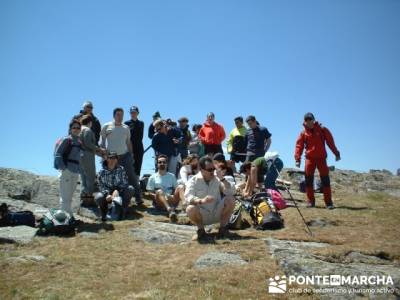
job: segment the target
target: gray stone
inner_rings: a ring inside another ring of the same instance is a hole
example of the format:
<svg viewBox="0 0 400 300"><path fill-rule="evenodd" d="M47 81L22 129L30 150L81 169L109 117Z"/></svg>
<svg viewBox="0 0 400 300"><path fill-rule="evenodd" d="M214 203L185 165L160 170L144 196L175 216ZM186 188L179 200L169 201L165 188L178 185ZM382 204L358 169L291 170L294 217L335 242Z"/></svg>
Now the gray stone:
<svg viewBox="0 0 400 300"><path fill-rule="evenodd" d="M375 264L390 264L392 263L388 260L383 259L375 256L370 255L366 255L359 252L351 251L353 252L348 253L344 259L344 262L356 263Z"/></svg>
<svg viewBox="0 0 400 300"><path fill-rule="evenodd" d="M334 226L336 226L339 224L335 221L328 220L321 218L316 218L316 219L308 221L307 223L309 226L316 227Z"/></svg>
<svg viewBox="0 0 400 300"><path fill-rule="evenodd" d="M79 236L87 238L98 238L99 236L99 234L95 232L85 231L83 231L79 233Z"/></svg>
<svg viewBox="0 0 400 300"><path fill-rule="evenodd" d="M248 263L242 259L239 254L234 254L223 252L208 252L203 255L196 260L195 264L195 268L200 268L219 267L227 265L245 265Z"/></svg>
<svg viewBox="0 0 400 300"><path fill-rule="evenodd" d="M14 257L10 257L5 260L8 262L15 263L19 263L36 262L40 262L45 260L47 259L43 256L39 255L24 255L22 256Z"/></svg>
<svg viewBox="0 0 400 300"><path fill-rule="evenodd" d="M366 255L357 254L350 254L344 261L334 262L328 257L319 256L312 253L312 249L320 248L331 247L331 244L311 242L300 242L284 240L277 240L269 237L266 241L270 252L286 275L287 276L293 275L298 276L314 276L318 275L323 276L337 275L348 276L391 276L394 282L395 288L400 288L400 270L397 266L379 261L375 257L366 258ZM323 294L319 295L321 299L337 299L339 295L332 293L328 294ZM354 299L355 294L340 294L340 299ZM374 288L383 286L370 285L358 285L357 288ZM355 287L345 283L340 286L350 290ZM318 288L336 287L335 286L323 285L316 285L311 287ZM372 295L378 299L390 299L390 295L385 295L382 298L377 295ZM369 298L370 294L360 294ZM397 297L392 295L394 300Z"/></svg>
<svg viewBox="0 0 400 300"><path fill-rule="evenodd" d="M191 241L191 237L196 233L196 227L192 226L171 224L169 223L146 221L141 226L130 229L130 234L137 239L150 243L160 244L177 243L186 243Z"/></svg>
<svg viewBox="0 0 400 300"><path fill-rule="evenodd" d="M26 244L32 242L32 241L35 236L38 229L27 226L16 226L14 227L1 227L0 230L0 243L11 243Z"/></svg>
<svg viewBox="0 0 400 300"><path fill-rule="evenodd" d="M26 202L27 201L0 198L0 203L6 203L10 211L31 211L34 215L37 220L42 218L44 214L48 211L48 208L42 206L37 204Z"/></svg>

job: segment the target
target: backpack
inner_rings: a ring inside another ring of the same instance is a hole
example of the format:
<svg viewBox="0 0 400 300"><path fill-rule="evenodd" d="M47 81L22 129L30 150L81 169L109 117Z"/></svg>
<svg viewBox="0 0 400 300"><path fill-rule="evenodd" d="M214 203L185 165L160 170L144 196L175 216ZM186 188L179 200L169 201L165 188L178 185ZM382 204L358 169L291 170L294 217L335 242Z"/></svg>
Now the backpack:
<svg viewBox="0 0 400 300"><path fill-rule="evenodd" d="M251 199L252 204L249 212L253 222L254 227L259 230L266 230L281 229L284 225L284 221L279 212L276 208L271 198L270 194L262 192L263 193L258 193L254 195Z"/></svg>
<svg viewBox="0 0 400 300"><path fill-rule="evenodd" d="M236 200L235 203L235 207L229 220L228 224L228 228L231 229L241 229L242 227L242 210L243 208L241 202Z"/></svg>
<svg viewBox="0 0 400 300"><path fill-rule="evenodd" d="M67 164L68 163L72 163L79 164L79 161L68 159L68 157L72 150L72 147L79 147L80 149L82 148L80 140L78 138L79 145L73 145L72 140L72 138L68 136L69 137L64 137L57 139L54 149L54 158L56 155L57 151L59 147L62 143L64 139L67 139L67 144L62 155L63 160L65 167ZM54 167L57 169L55 165Z"/></svg>
<svg viewBox="0 0 400 300"><path fill-rule="evenodd" d="M267 193L270 195L273 202L273 203L277 209L277 210L281 210L286 208L287 206L286 202L283 197L281 193L279 191L272 189L267 189Z"/></svg>
<svg viewBox="0 0 400 300"><path fill-rule="evenodd" d="M75 233L75 221L74 217L67 212L63 210L59 209L50 209L43 217L40 223L39 228L38 234L41 235L53 234L58 235L67 235Z"/></svg>
<svg viewBox="0 0 400 300"><path fill-rule="evenodd" d="M30 211L28 211L10 212L6 203L2 203L0 207L1 212L0 213L0 227L3 226L18 226L23 225L33 227L35 227L35 219L34 214Z"/></svg>

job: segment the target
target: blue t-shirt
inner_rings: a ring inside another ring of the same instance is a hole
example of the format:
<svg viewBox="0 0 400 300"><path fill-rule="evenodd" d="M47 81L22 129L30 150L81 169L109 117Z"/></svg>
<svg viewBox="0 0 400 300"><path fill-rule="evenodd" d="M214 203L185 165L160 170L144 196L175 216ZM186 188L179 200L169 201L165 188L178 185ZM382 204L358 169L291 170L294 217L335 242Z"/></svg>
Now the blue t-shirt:
<svg viewBox="0 0 400 300"><path fill-rule="evenodd" d="M271 137L271 134L266 127L258 126L257 127L253 129L251 128L247 129L247 131L245 136L245 140L247 144L247 154L262 156L265 154L265 150L264 145L265 140Z"/></svg>
<svg viewBox="0 0 400 300"><path fill-rule="evenodd" d="M173 194L177 185L177 181L175 175L171 173L167 173L161 176L158 172L152 175L151 175L148 181L146 189L149 191L155 191L159 189L163 190L164 193L171 195Z"/></svg>

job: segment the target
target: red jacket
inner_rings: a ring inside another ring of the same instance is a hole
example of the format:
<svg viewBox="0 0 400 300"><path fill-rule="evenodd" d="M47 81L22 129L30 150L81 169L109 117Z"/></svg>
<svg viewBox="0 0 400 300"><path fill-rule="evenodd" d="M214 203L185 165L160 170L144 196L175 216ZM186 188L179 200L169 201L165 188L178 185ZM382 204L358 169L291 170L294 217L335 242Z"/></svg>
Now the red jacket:
<svg viewBox="0 0 400 300"><path fill-rule="evenodd" d="M201 129L200 128L199 136L203 144L210 145L219 145L224 141L225 137L225 132L223 127L217 123L215 121L212 126L207 120L203 125Z"/></svg>
<svg viewBox="0 0 400 300"><path fill-rule="evenodd" d="M300 162L304 147L306 148L305 156L307 159L320 158L327 158L327 153L325 147L325 142L331 150L335 155L335 156L339 156L340 154L335 145L333 137L329 130L321 125L315 121L313 129L310 129L303 124L305 130L301 132L296 142L295 155L295 160Z"/></svg>

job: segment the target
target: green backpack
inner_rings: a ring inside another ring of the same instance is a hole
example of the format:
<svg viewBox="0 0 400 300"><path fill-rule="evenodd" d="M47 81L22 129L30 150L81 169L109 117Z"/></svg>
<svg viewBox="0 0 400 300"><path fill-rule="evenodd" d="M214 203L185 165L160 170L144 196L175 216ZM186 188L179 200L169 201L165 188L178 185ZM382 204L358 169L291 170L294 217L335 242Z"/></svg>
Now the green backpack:
<svg viewBox="0 0 400 300"><path fill-rule="evenodd" d="M59 235L69 235L75 233L76 222L73 216L72 216L67 212L63 210L57 209L50 209L43 217L40 223L39 228L38 235L46 235L50 234Z"/></svg>

